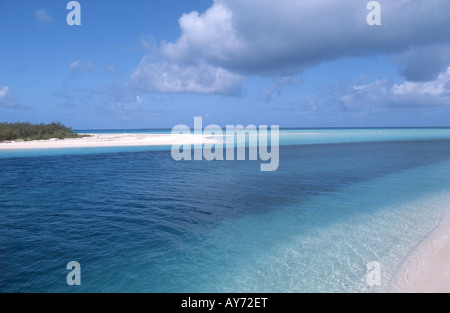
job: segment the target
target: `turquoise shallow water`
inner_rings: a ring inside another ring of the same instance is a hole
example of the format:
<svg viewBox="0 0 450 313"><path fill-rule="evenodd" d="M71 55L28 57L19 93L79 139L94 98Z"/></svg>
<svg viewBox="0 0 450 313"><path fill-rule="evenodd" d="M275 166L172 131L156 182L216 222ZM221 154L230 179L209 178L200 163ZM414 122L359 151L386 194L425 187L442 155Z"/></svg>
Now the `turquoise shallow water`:
<svg viewBox="0 0 450 313"><path fill-rule="evenodd" d="M450 135L447 129L351 130L281 130L280 167L276 172L259 172L259 161L173 161L167 147L151 148L65 149L61 150L0 152L0 215L0 291L5 292L257 292L362 292L381 291L391 284L392 275L405 257L439 222L450 203ZM66 263L76 260L82 266L82 286L72 288L66 284ZM376 288L366 285L367 263L372 261L381 263L382 285ZM298 142L306 136L310 139Z"/></svg>
<svg viewBox="0 0 450 313"><path fill-rule="evenodd" d="M279 145L301 145L371 142L408 141L429 140L450 140L450 128L365 128L363 129L353 128L347 129L279 129ZM76 148L54 149L16 150L12 150L0 151L0 158L45 156L86 154L105 153L130 152L153 151L170 150L171 146L141 146L137 147L118 147L96 148ZM125 130L77 130L76 132L80 134L169 134L173 131L169 129L145 130ZM226 142L226 133L224 129L223 143ZM270 141L271 127L268 128L269 143ZM240 145L244 144L236 138L236 142Z"/></svg>

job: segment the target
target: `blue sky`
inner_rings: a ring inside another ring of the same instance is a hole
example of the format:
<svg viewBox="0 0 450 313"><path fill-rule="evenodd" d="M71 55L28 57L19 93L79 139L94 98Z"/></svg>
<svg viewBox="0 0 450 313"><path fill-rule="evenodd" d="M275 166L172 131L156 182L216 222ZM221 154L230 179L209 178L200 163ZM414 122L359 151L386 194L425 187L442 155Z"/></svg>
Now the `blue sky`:
<svg viewBox="0 0 450 313"><path fill-rule="evenodd" d="M327 0L132 0L79 0L81 7L81 26L69 26L66 22L68 0L1 0L0 5L0 121L60 122L78 129L103 128L170 128L178 124L193 125L193 116L202 116L205 124L260 124L287 127L442 126L450 126L450 2L446 0L415 0L381 1L381 26L369 26L366 21L368 0Z"/></svg>

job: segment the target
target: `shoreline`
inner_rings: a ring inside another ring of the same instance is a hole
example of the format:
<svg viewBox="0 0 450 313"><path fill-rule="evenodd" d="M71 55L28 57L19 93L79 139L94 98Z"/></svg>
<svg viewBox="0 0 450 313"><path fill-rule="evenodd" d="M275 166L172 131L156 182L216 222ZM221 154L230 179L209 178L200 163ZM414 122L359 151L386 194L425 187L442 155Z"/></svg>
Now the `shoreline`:
<svg viewBox="0 0 450 313"><path fill-rule="evenodd" d="M446 211L439 225L410 253L394 275L393 283L387 292L396 293L450 293L450 211Z"/></svg>
<svg viewBox="0 0 450 313"><path fill-rule="evenodd" d="M60 139L39 140L31 141L20 141L0 142L0 151L5 150L19 150L42 149L80 148L122 147L131 146L167 146L187 144L200 144L215 143L218 141L212 136L193 134L128 134L85 134L91 137Z"/></svg>

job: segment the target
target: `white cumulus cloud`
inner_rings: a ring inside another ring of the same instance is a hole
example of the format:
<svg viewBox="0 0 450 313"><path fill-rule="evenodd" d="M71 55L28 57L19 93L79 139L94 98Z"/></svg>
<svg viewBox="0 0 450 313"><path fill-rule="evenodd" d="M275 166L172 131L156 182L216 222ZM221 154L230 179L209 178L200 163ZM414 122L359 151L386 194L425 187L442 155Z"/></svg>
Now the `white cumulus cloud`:
<svg viewBox="0 0 450 313"><path fill-rule="evenodd" d="M203 62L191 65L179 65L174 62L154 62L150 59L144 58L132 75L131 79L136 88L144 91L168 93L185 93L208 94L234 94L239 92L242 77L237 74L233 74L225 69L220 67L216 67Z"/></svg>
<svg viewBox="0 0 450 313"><path fill-rule="evenodd" d="M156 92L225 93L238 90L237 85L247 76L285 77L290 76L323 62L344 57L360 57L379 54L398 55L403 53L402 62L411 64L405 72L406 76L414 69L414 76L418 79L435 77L443 67L450 65L448 57L442 56L437 66L426 67L426 76L418 73L409 61L418 55L414 50L421 48L421 54L436 55L435 50L444 45L450 44L450 32L442 30L450 29L450 0L415 0L381 1L382 19L382 26L367 26L366 17L369 12L366 7L368 1L354 0L329 1L324 0L215 0L210 8L201 14L195 11L183 15L179 20L181 33L178 39L173 42L162 42L158 47L156 55L145 56L133 73L133 80L142 90ZM430 57L430 63L435 58Z"/></svg>
<svg viewBox="0 0 450 313"><path fill-rule="evenodd" d="M431 81L423 82L410 82L408 81L402 84L395 84L392 89L393 94L398 96L411 95L427 96L438 97L450 97L450 67L448 67L446 71L440 74L437 79ZM448 104L450 105L450 101Z"/></svg>
<svg viewBox="0 0 450 313"><path fill-rule="evenodd" d="M395 84L387 80L375 80L374 82L366 84L356 84L352 86L344 86L337 95L337 99L345 110L355 110L372 109L384 107L422 107L445 106L450 106L450 66L446 71L439 74L436 79L424 82L407 81L401 84Z"/></svg>

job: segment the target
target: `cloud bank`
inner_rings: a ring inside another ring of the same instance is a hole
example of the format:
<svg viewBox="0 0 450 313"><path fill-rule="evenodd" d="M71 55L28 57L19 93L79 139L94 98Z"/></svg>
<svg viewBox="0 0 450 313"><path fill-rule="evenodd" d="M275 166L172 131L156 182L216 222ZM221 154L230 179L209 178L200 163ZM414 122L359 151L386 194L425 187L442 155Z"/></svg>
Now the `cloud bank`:
<svg viewBox="0 0 450 313"><path fill-rule="evenodd" d="M239 92L242 81L249 76L287 77L324 62L344 57L361 57L382 54L395 56L400 72L407 80L416 81L434 80L450 65L450 31L450 4L449 0L414 0L380 1L382 10L382 26L367 26L367 1L352 0L329 1L325 0L215 0L210 8L201 14L194 11L180 17L179 22L181 33L175 42L161 42L155 54L144 57L134 71L131 78L134 85L142 91L167 93L234 94Z"/></svg>

